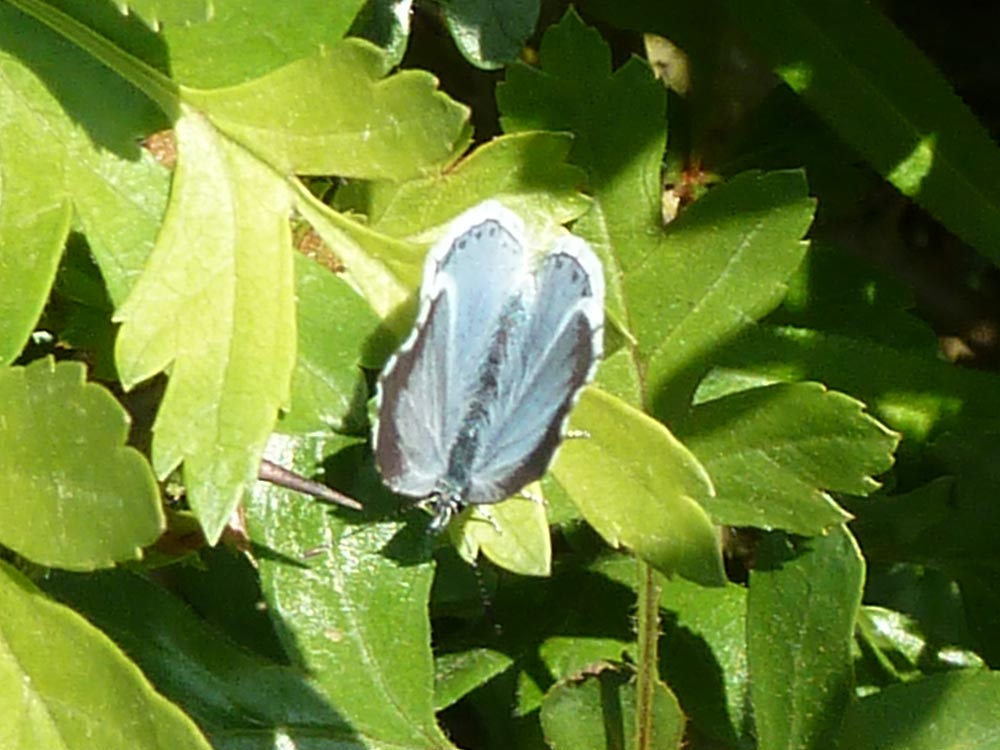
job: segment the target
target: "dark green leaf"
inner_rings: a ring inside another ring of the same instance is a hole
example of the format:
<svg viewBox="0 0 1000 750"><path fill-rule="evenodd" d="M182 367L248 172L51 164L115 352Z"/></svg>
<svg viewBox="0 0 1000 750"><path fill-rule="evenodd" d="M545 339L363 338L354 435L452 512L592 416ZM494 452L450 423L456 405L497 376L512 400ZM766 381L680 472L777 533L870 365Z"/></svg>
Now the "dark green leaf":
<svg viewBox="0 0 1000 750"><path fill-rule="evenodd" d="M99 631L73 611L44 597L22 574L0 560L0 609L2 613L0 673L0 746L14 750L42 748L64 749L98 747L110 750L173 750L177 747L206 750L210 747L191 720L152 688L135 666Z"/></svg>
<svg viewBox="0 0 1000 750"><path fill-rule="evenodd" d="M966 672L942 674L891 687L853 703L846 713L839 747L861 750L990 750L996 745L1000 720L1000 675L994 672L971 670Z"/></svg>
<svg viewBox="0 0 1000 750"><path fill-rule="evenodd" d="M616 668L606 663L596 665L591 669L556 686L548 693L542 707L541 719L546 741L553 750L614 750L627 747L640 747L652 750L669 750L682 747L684 718L676 699L667 687L661 683L656 691L653 709L653 736L636 738L635 689L629 670Z"/></svg>
<svg viewBox="0 0 1000 750"><path fill-rule="evenodd" d="M853 694L851 653L854 625L860 603L864 571L863 560L853 538L844 527L836 527L825 535L794 544L781 534L771 535L758 547L756 565L750 576L747 629L751 697L759 742L762 747L788 747L835 748L841 720Z"/></svg>
<svg viewBox="0 0 1000 750"><path fill-rule="evenodd" d="M791 0L762 9L758 4L740 0L726 0L725 6L785 82L831 123L843 139L855 147L885 178L924 207L953 232L997 261L996 238L1000 233L1000 150L934 66L870 4L861 0L829 6L804 0Z"/></svg>
<svg viewBox="0 0 1000 750"><path fill-rule="evenodd" d="M533 32L539 16L540 0L448 0L442 7L445 21L457 46L467 60L477 67L485 69L496 69L517 59L528 38Z"/></svg>

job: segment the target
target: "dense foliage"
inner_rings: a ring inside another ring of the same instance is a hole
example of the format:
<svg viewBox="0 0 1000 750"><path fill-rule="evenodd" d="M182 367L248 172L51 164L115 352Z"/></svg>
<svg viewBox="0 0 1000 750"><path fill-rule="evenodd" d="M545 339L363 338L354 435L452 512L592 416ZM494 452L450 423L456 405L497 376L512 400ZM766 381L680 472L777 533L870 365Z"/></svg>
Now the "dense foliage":
<svg viewBox="0 0 1000 750"><path fill-rule="evenodd" d="M1000 379L990 367L991 317L968 301L988 299L1000 253L1000 152L943 72L867 1L551 2L536 0L298 0L0 0L0 656L0 747L7 748L826 748L994 748L1000 728L1000 556L997 551ZM520 497L461 515L439 539L426 534L427 514L386 492L373 467L369 438L373 378L412 324L423 254L456 215L490 197L520 213L539 248L568 227L595 247L608 278L605 360L571 416L572 429L547 477ZM336 508L256 480L263 457L356 497L364 511ZM980 368L960 367L956 349Z"/></svg>

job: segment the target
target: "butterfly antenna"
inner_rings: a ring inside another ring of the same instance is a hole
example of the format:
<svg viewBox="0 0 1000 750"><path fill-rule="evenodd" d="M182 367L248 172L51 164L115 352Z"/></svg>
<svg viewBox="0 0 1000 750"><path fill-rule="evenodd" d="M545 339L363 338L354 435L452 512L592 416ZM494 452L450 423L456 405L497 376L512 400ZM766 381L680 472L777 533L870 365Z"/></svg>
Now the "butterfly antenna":
<svg viewBox="0 0 1000 750"><path fill-rule="evenodd" d="M496 636L502 636L503 632L498 618L483 570L479 562L472 564L472 567L479 591L483 608L483 616L490 625Z"/></svg>

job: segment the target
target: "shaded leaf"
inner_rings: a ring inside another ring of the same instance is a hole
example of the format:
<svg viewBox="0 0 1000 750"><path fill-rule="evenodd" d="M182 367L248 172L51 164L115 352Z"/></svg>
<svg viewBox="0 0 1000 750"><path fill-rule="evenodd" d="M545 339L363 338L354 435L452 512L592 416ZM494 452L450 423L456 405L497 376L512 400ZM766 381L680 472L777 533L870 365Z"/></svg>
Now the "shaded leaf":
<svg viewBox="0 0 1000 750"><path fill-rule="evenodd" d="M512 658L506 654L489 648L476 648L459 652L442 654L435 661L435 709L441 710L451 705L468 693L510 667L513 662Z"/></svg>
<svg viewBox="0 0 1000 750"><path fill-rule="evenodd" d="M716 522L728 525L779 528L803 535L818 534L850 517L827 495L827 490L865 496L880 486L872 477L889 469L899 437L862 411L865 405L843 394L832 392L815 383L778 384L749 390L695 406L679 432L712 477L717 494L704 502Z"/></svg>
<svg viewBox="0 0 1000 750"><path fill-rule="evenodd" d="M553 750L601 750L637 746L635 689L629 670L615 669L611 664L597 664L583 674L560 683L549 692L542 706L541 721L546 741ZM654 736L644 738L641 747L661 749L681 748L685 721L677 701L666 685L659 683L655 694L652 723Z"/></svg>
<svg viewBox="0 0 1000 750"><path fill-rule="evenodd" d="M851 650L855 620L860 605L865 565L853 538L844 527L836 527L827 534L794 545L780 533L769 536L758 548L756 566L750 577L747 628L751 699L760 746L835 748L839 728L853 693Z"/></svg>
<svg viewBox="0 0 1000 750"><path fill-rule="evenodd" d="M283 416L278 426L283 432L304 433L331 430L342 432L364 431L367 425L364 403L367 398L367 388L361 367L368 338L377 325L377 319L357 292L330 270L297 253L295 257L298 343L296 364L292 379L290 408Z"/></svg>
<svg viewBox="0 0 1000 750"><path fill-rule="evenodd" d="M154 691L136 667L101 633L75 612L44 597L22 574L0 560L0 608L3 612L0 667L0 745L11 750L42 748L70 748L99 747L115 750L194 748L208 750L209 745L193 723L179 709Z"/></svg>
<svg viewBox="0 0 1000 750"><path fill-rule="evenodd" d="M392 65L399 65L405 52L410 32L410 19L413 0L367 0L354 21L350 34L368 40L385 51Z"/></svg>
<svg viewBox="0 0 1000 750"><path fill-rule="evenodd" d="M135 573L115 569L96 576L55 575L44 580L45 590L77 609L109 635L139 665L158 690L183 707L212 739L215 747L240 747L245 741L276 746L286 739L311 743L340 741L343 747L362 747L362 740L339 713L322 696L299 669L265 660L230 640L195 614L190 606L160 586Z"/></svg>
<svg viewBox="0 0 1000 750"><path fill-rule="evenodd" d="M891 687L852 703L847 711L839 740L840 746L866 750L947 750L953 748L967 750L985 750L996 746L1000 716L1000 675L994 672L971 670L964 672L942 674Z"/></svg>
<svg viewBox="0 0 1000 750"><path fill-rule="evenodd" d="M445 22L458 48L469 62L477 67L485 69L496 69L515 60L533 32L539 16L540 0L450 0L442 6Z"/></svg>
<svg viewBox="0 0 1000 750"><path fill-rule="evenodd" d="M142 547L153 543L165 526L158 491L151 469L143 456L125 443L130 419L112 395L99 385L86 383L82 364L41 359L28 366L0 370L0 461L0 512L6 520L0 527L0 543L39 564L86 571L142 556Z"/></svg>
<svg viewBox="0 0 1000 750"><path fill-rule="evenodd" d="M678 578L662 581L663 634L659 644L661 673L677 696L686 715L699 731L727 745L735 746L748 742L752 729L750 710L746 634L747 591L745 587L733 584L722 587L702 587Z"/></svg>
<svg viewBox="0 0 1000 750"><path fill-rule="evenodd" d="M857 0L832 9L804 0L789 0L765 10L740 0L726 0L725 4L735 20L770 61L776 72L835 128L841 137L859 151L885 178L914 199L954 233L997 261L996 238L1000 232L1000 153L987 132L929 60L871 4Z"/></svg>
<svg viewBox="0 0 1000 750"><path fill-rule="evenodd" d="M0 362L9 361L23 346L47 298L73 215L87 233L90 246L100 265L112 299L122 300L150 251L166 199L167 173L136 146L136 137L162 126L164 121L147 99L88 55L5 3L0 9L0 184L4 187L0 208L0 264L5 270L0 295ZM105 106L110 99L116 107Z"/></svg>

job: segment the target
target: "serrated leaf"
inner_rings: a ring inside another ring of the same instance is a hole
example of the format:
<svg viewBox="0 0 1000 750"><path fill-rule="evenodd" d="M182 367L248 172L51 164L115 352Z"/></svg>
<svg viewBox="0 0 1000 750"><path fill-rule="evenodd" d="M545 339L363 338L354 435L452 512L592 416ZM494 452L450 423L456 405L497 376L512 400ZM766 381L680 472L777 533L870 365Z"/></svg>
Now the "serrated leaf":
<svg viewBox="0 0 1000 750"><path fill-rule="evenodd" d="M380 747L451 748L434 721L432 663L427 605L434 569L427 557L429 541L418 524L407 530L397 521L371 520L361 524L345 521L320 504L273 487L259 486L252 494L246 509L248 527L255 542L277 553L259 558L262 587L272 615L281 621L287 649L297 654L297 663L311 675L319 689L369 745ZM316 461L308 455L331 450L335 444L316 441L297 441L295 462L279 461L307 476L315 471ZM356 453L346 462L356 479L361 458ZM367 479L374 482L373 467L367 464ZM364 491L349 493L370 499Z"/></svg>
<svg viewBox="0 0 1000 750"><path fill-rule="evenodd" d="M678 431L712 477L717 493L704 504L716 522L727 525L778 528L806 536L821 533L851 517L833 501L827 490L865 496L880 486L873 476L889 470L899 437L864 412L863 403L814 383L779 384L747 390L696 406Z"/></svg>
<svg viewBox="0 0 1000 750"><path fill-rule="evenodd" d="M77 570L91 570L142 557L141 547L151 544L165 527L158 490L150 467L141 454L125 445L130 419L111 394L99 385L86 383L82 364L41 359L30 365L0 370L0 472L5 478L0 484L0 513L6 521L0 527L0 543L38 564Z"/></svg>
<svg viewBox="0 0 1000 750"><path fill-rule="evenodd" d="M666 685L658 683L654 698L652 726L653 734L640 740L636 735L636 703L635 686L629 670L615 668L609 664L598 664L583 674L560 683L549 692L541 708L541 723L547 744L554 750L608 750L625 747L640 747L666 750L682 748L685 720L676 699Z"/></svg>
<svg viewBox="0 0 1000 750"><path fill-rule="evenodd" d="M782 78L817 111L887 179L918 202L948 228L994 260L998 260L996 237L1000 235L1000 149L930 61L871 4L858 0L832 8L804 0L789 0L762 11L754 4L736 0L726 0L725 6Z"/></svg>
<svg viewBox="0 0 1000 750"><path fill-rule="evenodd" d="M450 0L441 7L445 22L458 48L466 59L475 66L487 70L496 69L516 59L538 23L540 0Z"/></svg>
<svg viewBox="0 0 1000 750"><path fill-rule="evenodd" d="M0 265L6 270L0 294L0 362L8 361L21 350L46 300L74 212L84 229L113 299L121 301L150 251L165 201L168 183L166 172L136 147L135 138L163 123L149 101L100 64L7 4L0 8L0 236ZM104 105L109 100L116 102L113 110Z"/></svg>
<svg viewBox="0 0 1000 750"><path fill-rule="evenodd" d="M150 264L116 317L122 323L116 355L123 384L130 387L169 367L172 374L154 426L153 461L158 475L163 478L182 463L190 502L210 542L216 541L245 487L256 480L260 456L281 406L287 405L295 345L294 288L288 220L291 204L289 187L270 170L220 136L201 115L187 114L177 123L178 157L171 200Z"/></svg>
<svg viewBox="0 0 1000 750"><path fill-rule="evenodd" d="M570 142L563 134L535 133L496 139L478 148L443 174L390 187L376 204L368 206L370 224L363 225L318 203L309 196L298 194L297 208L347 267L347 272L378 315L392 318L386 323L400 338L409 327L416 312L411 308L401 308L418 285L425 249L458 214L489 197L497 198L525 219L527 233L540 247L559 230L559 224L580 215L586 203L576 190L581 174L563 162Z"/></svg>
<svg viewBox="0 0 1000 750"><path fill-rule="evenodd" d="M878 419L917 443L925 443L932 435L961 426L966 416L972 414L983 419L1000 418L1000 399L996 398L997 380L994 374L955 366L908 349L898 350L865 337L847 336L822 330L787 326L757 326L718 352L715 370L699 386L696 400L703 401L753 385L803 379L823 382L829 388L849 393L861 399Z"/></svg>
<svg viewBox="0 0 1000 750"><path fill-rule="evenodd" d="M571 414L571 429L582 432L585 437L568 439L563 445L551 470L587 520L613 547L626 546L668 576L675 574L712 586L724 580L718 533L700 503L713 493L711 482L696 458L661 424L614 397L594 388L588 388Z"/></svg>
<svg viewBox="0 0 1000 750"><path fill-rule="evenodd" d="M640 359L647 363L647 390L655 415L671 415L685 405L714 351L726 340L780 304L787 282L803 258L806 247L800 240L812 218L814 204L807 196L803 174L795 172L745 173L712 190L680 215L667 229L665 238L624 276L631 331L638 341Z"/></svg>
<svg viewBox="0 0 1000 750"><path fill-rule="evenodd" d="M426 71L408 70L386 77L391 64L384 53L363 40L345 39L334 47L238 86L209 90L184 89L181 95L201 111L227 136L243 144L283 173L324 174L370 179L407 180L436 171L452 157L466 127L469 110L436 89L437 80Z"/></svg>
<svg viewBox="0 0 1000 750"><path fill-rule="evenodd" d="M600 35L571 10L545 34L540 51L541 69L513 65L497 95L505 131L541 128L572 131L575 137L571 160L586 169L595 198L592 210L573 228L601 251L608 278L608 316L637 343L629 360L603 370L599 381L612 391L663 419L682 412L706 366L704 362L726 337L730 337L774 308L784 295L787 282L805 254L801 239L814 213L801 173L744 174L709 192L663 231L661 215L659 173L666 137L664 126L665 93L643 62L634 59L611 73L610 52Z"/></svg>
<svg viewBox="0 0 1000 750"><path fill-rule="evenodd" d="M290 408L282 417L279 427L283 432L304 433L332 430L342 432L363 430L366 425L364 403L368 394L361 366L364 359L364 348L369 348L366 340L377 327L377 319L362 298L343 280L326 268L300 254L295 254L298 344L296 364L292 379Z"/></svg>
<svg viewBox="0 0 1000 750"><path fill-rule="evenodd" d="M114 750L197 748L207 750L210 746L188 717L152 689L138 669L100 632L75 612L44 597L25 577L5 562L0 561L0 609L3 622L0 655L0 746L14 750L98 747Z"/></svg>
<svg viewBox="0 0 1000 750"><path fill-rule="evenodd" d="M967 672L942 674L890 687L876 694L858 700L849 707L839 739L839 747L849 747L858 750L968 750L988 750L996 746L1000 724L1000 673L971 670Z"/></svg>
<svg viewBox="0 0 1000 750"><path fill-rule="evenodd" d="M835 748L839 727L853 694L851 647L864 579L864 561L852 536L842 525L821 536L794 544L780 533L766 538L757 549L755 567L750 576L747 623L751 699L760 746Z"/></svg>

